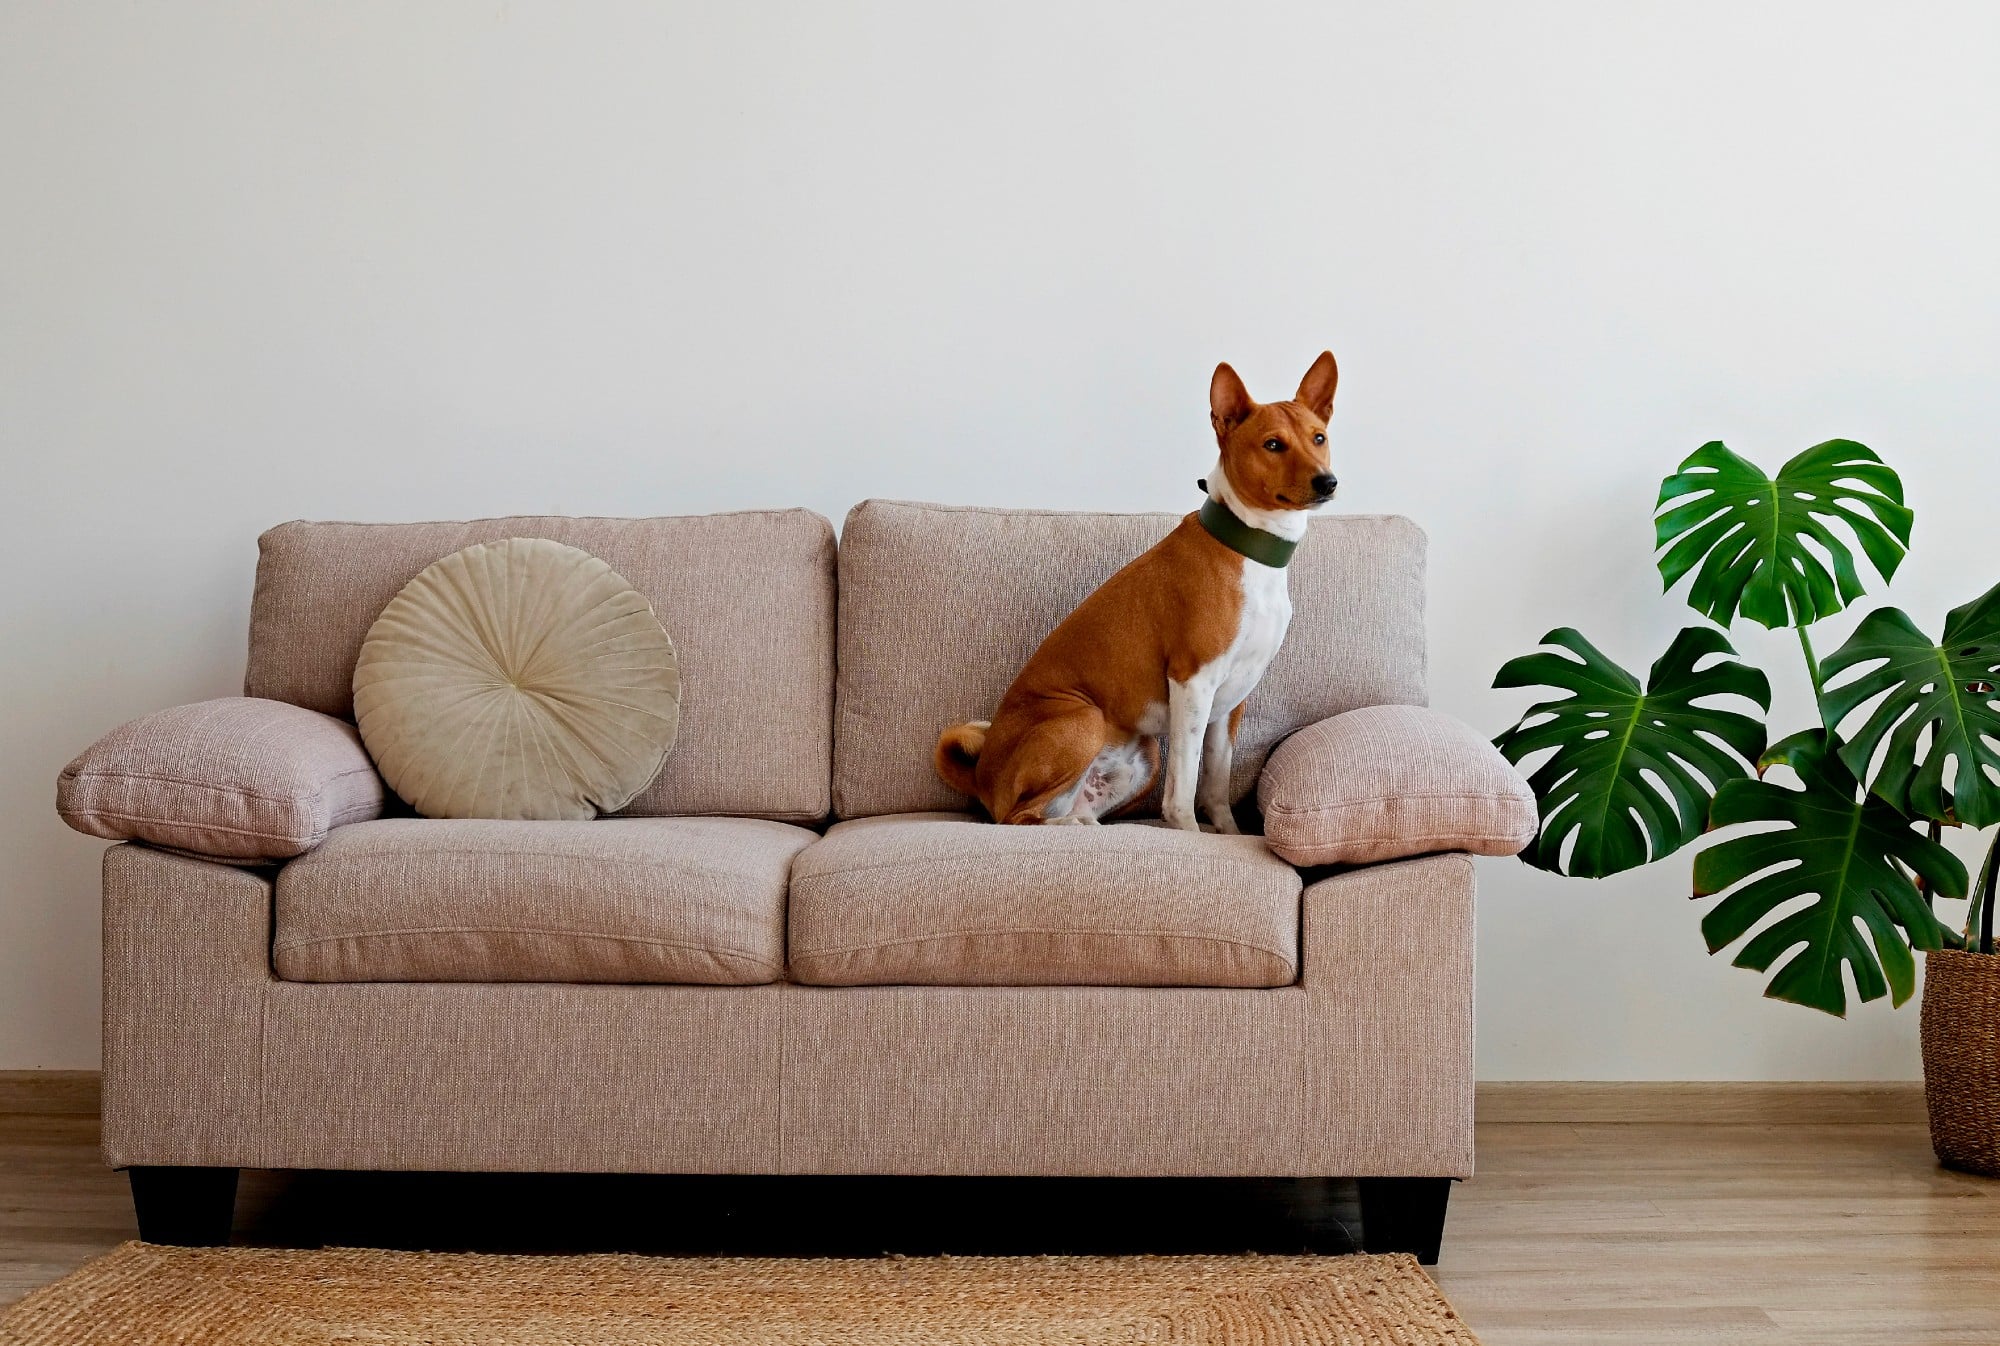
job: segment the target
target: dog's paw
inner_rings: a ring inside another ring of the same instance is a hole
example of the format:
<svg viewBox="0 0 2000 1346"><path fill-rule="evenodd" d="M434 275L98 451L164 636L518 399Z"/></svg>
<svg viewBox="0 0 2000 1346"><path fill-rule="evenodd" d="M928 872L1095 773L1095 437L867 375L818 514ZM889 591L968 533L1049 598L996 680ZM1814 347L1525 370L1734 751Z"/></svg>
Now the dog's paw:
<svg viewBox="0 0 2000 1346"><path fill-rule="evenodd" d="M1186 831L1198 832L1202 829L1196 817L1191 813L1166 812L1162 818L1167 826Z"/></svg>
<svg viewBox="0 0 2000 1346"><path fill-rule="evenodd" d="M1067 815L1046 820L1046 825L1098 825L1099 819L1094 816L1086 815Z"/></svg>
<svg viewBox="0 0 2000 1346"><path fill-rule="evenodd" d="M1206 830L1225 835L1241 835L1241 830L1232 813L1225 809L1211 812L1209 816L1210 823Z"/></svg>

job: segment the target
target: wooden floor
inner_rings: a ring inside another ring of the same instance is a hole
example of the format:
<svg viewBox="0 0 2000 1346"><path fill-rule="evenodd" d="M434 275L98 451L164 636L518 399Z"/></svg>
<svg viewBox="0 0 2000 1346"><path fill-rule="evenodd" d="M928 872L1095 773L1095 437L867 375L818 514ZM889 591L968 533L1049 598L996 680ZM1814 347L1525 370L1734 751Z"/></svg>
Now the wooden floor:
<svg viewBox="0 0 2000 1346"><path fill-rule="evenodd" d="M1938 1169L1909 1094L1754 1096L1738 1107L1735 1095L1536 1086L1482 1093L1478 1177L1455 1191L1438 1281L1488 1346L1651 1343L1796 1343L1800 1346L1992 1346L2000 1341L2000 1184ZM238 1217L238 1240L282 1243L320 1239L480 1242L518 1243L522 1220L560 1241L603 1221L626 1229L681 1214L704 1226L743 1216L761 1189L665 1187L653 1179L596 1179L558 1190L527 1179L389 1177L356 1181L247 1174ZM135 1235L124 1180L99 1166L92 1115L0 1113L0 1304ZM1225 1209L1198 1197L1187 1218L1201 1228L1175 1230L1173 1209L1147 1214L1163 1243L1183 1245L1234 1239L1229 1220L1258 1218L1254 1190ZM1033 1227L1035 1209L1012 1210L1016 1227ZM878 1221L918 1217L876 1210ZM523 1200L542 1208L522 1217Z"/></svg>

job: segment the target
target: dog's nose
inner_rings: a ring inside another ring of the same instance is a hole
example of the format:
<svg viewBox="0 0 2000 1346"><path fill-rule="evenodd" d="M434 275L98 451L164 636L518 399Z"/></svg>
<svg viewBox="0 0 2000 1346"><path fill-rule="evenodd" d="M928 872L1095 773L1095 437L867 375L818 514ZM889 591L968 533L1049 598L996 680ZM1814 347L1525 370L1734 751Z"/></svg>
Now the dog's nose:
<svg viewBox="0 0 2000 1346"><path fill-rule="evenodd" d="M1314 476L1311 481L1311 486L1316 495L1322 498L1328 498L1334 494L1338 484L1337 479L1332 473L1322 473Z"/></svg>

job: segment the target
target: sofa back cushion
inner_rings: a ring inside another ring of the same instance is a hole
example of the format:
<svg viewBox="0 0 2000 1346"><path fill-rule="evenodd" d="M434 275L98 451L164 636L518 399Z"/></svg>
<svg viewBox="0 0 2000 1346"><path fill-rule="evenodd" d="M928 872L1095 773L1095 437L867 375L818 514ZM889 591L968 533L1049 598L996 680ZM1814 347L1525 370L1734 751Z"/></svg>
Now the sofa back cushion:
<svg viewBox="0 0 2000 1346"><path fill-rule="evenodd" d="M834 656L834 538L829 522L808 510L790 510L644 519L529 517L403 524L287 522L261 536L245 692L351 719L353 672L366 631L402 586L435 561L472 544L514 537L549 538L600 557L646 597L675 644L680 672L680 726L676 747L658 776L622 812L631 815L724 815L810 821L828 813Z"/></svg>
<svg viewBox="0 0 2000 1346"><path fill-rule="evenodd" d="M1046 634L1101 582L1173 529L1181 516L980 509L868 500L851 511L843 528L839 560L839 663L833 784L833 812L843 818L965 807L965 800L937 779L930 761L938 733L952 723L990 717L1007 687ZM1425 704L1424 535L1411 521L1393 516L1332 515L1316 519L1290 565L1294 618L1284 643L1247 707L1239 732L1232 793L1247 794L1273 744L1291 731L1340 712L1375 704Z"/></svg>

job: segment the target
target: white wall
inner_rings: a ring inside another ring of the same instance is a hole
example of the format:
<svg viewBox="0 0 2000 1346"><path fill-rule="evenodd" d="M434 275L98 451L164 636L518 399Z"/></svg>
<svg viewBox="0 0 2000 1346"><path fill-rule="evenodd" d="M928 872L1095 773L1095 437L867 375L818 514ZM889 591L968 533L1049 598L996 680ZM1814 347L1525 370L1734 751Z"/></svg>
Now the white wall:
<svg viewBox="0 0 2000 1346"><path fill-rule="evenodd" d="M1925 625L2000 577L2000 187L2000 11L1989 5L1236 4L302 4L0 2L0 883L0 1069L96 1063L96 843L65 831L50 809L54 774L74 751L123 717L238 688L256 532L286 517L405 519L511 512L661 513L805 503L835 519L864 495L1095 509L1188 508L1211 455L1203 396L1212 363L1231 359L1261 397L1286 396L1315 351L1331 345L1344 369L1334 431L1345 509L1410 513L1431 531L1434 701L1492 732L1526 700L1487 689L1493 670L1551 626L1574 622L1629 665L1647 664L1692 612L1656 594L1648 517L1658 478L1702 440L1719 436L1767 465L1834 434L1874 444L1904 473L1920 524L1897 596ZM1760 980L1703 954L1682 859L1595 887L1489 861L1482 874L1481 1061L1488 1078L1898 1078L1915 1073L1915 1011L1872 1006L1845 1024L1760 999ZM1789 638L1743 632L1742 646L1779 673L1788 727L1807 714Z"/></svg>

